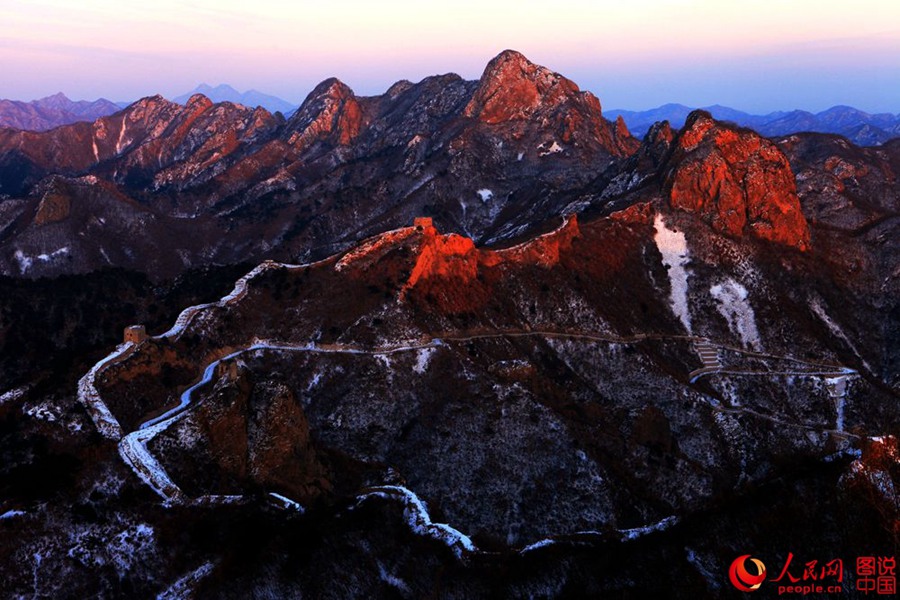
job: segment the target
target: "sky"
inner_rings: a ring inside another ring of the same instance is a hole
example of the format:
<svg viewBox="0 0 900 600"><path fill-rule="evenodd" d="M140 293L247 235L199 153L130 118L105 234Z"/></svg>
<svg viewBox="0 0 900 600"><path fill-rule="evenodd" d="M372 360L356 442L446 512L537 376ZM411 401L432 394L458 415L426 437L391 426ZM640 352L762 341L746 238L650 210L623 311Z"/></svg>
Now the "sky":
<svg viewBox="0 0 900 600"><path fill-rule="evenodd" d="M240 90L255 89L299 104L319 81L335 75L361 95L378 95L400 78L416 81L433 74L452 72L477 80L490 58L507 48L517 49L533 61L564 75L599 96L603 107L642 110L673 101L695 107L719 104L757 113L798 108L815 111L845 103L867 111L900 113L900 0L830 0L552 0L356 1L248 0L77 0L0 0L0 98L31 100L61 91L74 99L131 100L158 93L171 98L202 84L227 83Z"/></svg>

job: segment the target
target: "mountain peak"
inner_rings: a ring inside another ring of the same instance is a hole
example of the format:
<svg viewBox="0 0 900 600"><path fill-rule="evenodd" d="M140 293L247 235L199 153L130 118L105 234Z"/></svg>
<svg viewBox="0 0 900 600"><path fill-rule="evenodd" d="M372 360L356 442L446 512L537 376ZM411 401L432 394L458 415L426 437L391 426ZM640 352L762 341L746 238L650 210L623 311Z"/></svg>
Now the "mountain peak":
<svg viewBox="0 0 900 600"><path fill-rule="evenodd" d="M201 93L194 93L188 100L185 105L188 108L193 108L198 106L202 106L207 108L213 105L212 100L205 95Z"/></svg>
<svg viewBox="0 0 900 600"><path fill-rule="evenodd" d="M133 105L146 106L151 106L170 103L164 97L158 94L153 95L144 97L133 103Z"/></svg>
<svg viewBox="0 0 900 600"><path fill-rule="evenodd" d="M338 145L348 145L359 133L362 123L362 110L352 89L336 78L330 78L321 82L307 97L288 123L288 129L292 132L288 140L291 145L302 150L308 147L314 142L328 140Z"/></svg>
<svg viewBox="0 0 900 600"><path fill-rule="evenodd" d="M51 95L39 99L44 101L53 100L70 101L66 94L61 91Z"/></svg>
<svg viewBox="0 0 900 600"><path fill-rule="evenodd" d="M495 70L502 68L509 65L513 65L519 68L528 68L538 66L533 63L522 53L511 49L506 49L500 53L489 62L486 69L486 73Z"/></svg>
<svg viewBox="0 0 900 600"><path fill-rule="evenodd" d="M228 84L221 83L215 86L212 86L206 83L200 83L190 94L202 94L206 96L228 94L228 95L241 96L240 92Z"/></svg>
<svg viewBox="0 0 900 600"><path fill-rule="evenodd" d="M76 103L71 100L62 92L57 93L40 99L35 101L34 105L38 106L45 109L68 110L73 108Z"/></svg>
<svg viewBox="0 0 900 600"><path fill-rule="evenodd" d="M675 142L676 148L670 159L666 178L672 207L698 214L717 231L736 237L749 233L760 238L805 250L809 245L809 229L800 207L794 175L786 157L775 145L754 132L727 125L714 120L707 111L697 110L691 113Z"/></svg>
<svg viewBox="0 0 900 600"><path fill-rule="evenodd" d="M261 106L272 112L280 111L285 114L295 109L294 105L280 98L262 93L252 89L245 92L240 92L229 84L221 83L214 87L202 82L190 92L174 97L173 102L186 105L193 95L202 94L215 103L228 102L249 107Z"/></svg>
<svg viewBox="0 0 900 600"><path fill-rule="evenodd" d="M465 110L465 115L492 124L506 121L527 119L538 109L553 108L573 96L580 93L578 86L564 77L532 62L519 52L512 50L505 50L489 62L479 82L479 86Z"/></svg>
<svg viewBox="0 0 900 600"><path fill-rule="evenodd" d="M322 97L327 97L337 99L346 99L351 97L355 97L353 90L339 79L335 77L331 77L320 82L307 96L300 108L301 109L309 102Z"/></svg>

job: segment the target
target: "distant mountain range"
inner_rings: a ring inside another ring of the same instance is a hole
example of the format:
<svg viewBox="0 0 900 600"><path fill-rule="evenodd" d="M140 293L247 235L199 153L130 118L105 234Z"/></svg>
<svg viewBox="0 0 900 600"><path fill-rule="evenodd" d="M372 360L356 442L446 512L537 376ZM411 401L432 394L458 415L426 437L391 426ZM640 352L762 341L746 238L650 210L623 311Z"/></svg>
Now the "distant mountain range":
<svg viewBox="0 0 900 600"><path fill-rule="evenodd" d="M56 127L81 121L93 121L100 117L109 115L120 110L120 106L103 98L93 101L72 101L62 93L57 94L28 102L0 99L0 127L38 131L50 130Z"/></svg>
<svg viewBox="0 0 900 600"><path fill-rule="evenodd" d="M279 111L286 115L296 110L297 106L277 97L254 90L249 90L245 92L241 92L226 84L221 84L214 87L202 83L192 91L172 99L177 103L184 104L195 94L202 94L214 102L232 102L253 108L259 105L273 113Z"/></svg>
<svg viewBox="0 0 900 600"><path fill-rule="evenodd" d="M702 107L718 120L728 121L751 128L768 137L778 136L801 132L833 133L843 135L857 145L868 146L879 145L894 137L900 136L900 116L887 113L871 114L849 106L835 106L819 113L813 113L801 110L773 112L765 115L756 115L719 105ZM680 128L694 108L675 103L644 111L610 110L604 111L608 118L622 116L631 131L639 136L657 122L667 120L672 127Z"/></svg>

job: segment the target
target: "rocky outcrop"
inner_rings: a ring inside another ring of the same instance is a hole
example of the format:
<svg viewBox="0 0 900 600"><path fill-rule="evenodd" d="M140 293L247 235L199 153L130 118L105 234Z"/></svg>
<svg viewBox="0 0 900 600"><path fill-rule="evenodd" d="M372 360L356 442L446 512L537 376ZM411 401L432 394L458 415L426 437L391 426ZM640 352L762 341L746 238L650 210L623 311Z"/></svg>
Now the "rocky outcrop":
<svg viewBox="0 0 900 600"><path fill-rule="evenodd" d="M43 194L36 211L34 219L34 224L39 226L64 220L69 216L71 208L70 193L65 183L61 178L53 179L49 184L48 188Z"/></svg>
<svg viewBox="0 0 900 600"><path fill-rule="evenodd" d="M542 152L549 153L564 151L558 144L587 145L599 143L607 150L622 157L637 149L638 142L632 138L623 120L619 119L614 125L603 118L599 99L589 92L581 91L575 83L559 74L531 62L519 52L506 50L492 60L487 66L480 80L479 85L462 114L488 125L507 125L520 121L539 123L545 134L552 133L559 137L556 146L550 140Z"/></svg>
<svg viewBox="0 0 900 600"><path fill-rule="evenodd" d="M672 207L697 214L719 232L734 237L750 235L803 250L809 249L810 236L808 226L800 207L794 176L787 159L776 146L752 131L740 129L717 122L705 111L694 111L676 139L664 173L664 184Z"/></svg>
<svg viewBox="0 0 900 600"><path fill-rule="evenodd" d="M600 104L596 97L589 93L582 93L573 82L558 74L531 62L519 52L506 50L492 60L487 66L481 78L480 85L465 109L464 115L491 124L495 124L509 121L530 119L535 113L553 110L570 101L580 101L599 114Z"/></svg>
<svg viewBox="0 0 900 600"><path fill-rule="evenodd" d="M464 286L472 282L476 276L479 260L479 254L473 241L469 238L454 234L442 235L431 225L422 226L422 235L418 257L405 285L405 289L415 287L420 280L438 279L453 280L456 285Z"/></svg>
<svg viewBox="0 0 900 600"><path fill-rule="evenodd" d="M346 146L352 143L360 133L363 119L362 110L352 90L339 80L333 78L322 82L311 92L287 125L286 141L299 152L303 152L316 142L328 142L337 146Z"/></svg>

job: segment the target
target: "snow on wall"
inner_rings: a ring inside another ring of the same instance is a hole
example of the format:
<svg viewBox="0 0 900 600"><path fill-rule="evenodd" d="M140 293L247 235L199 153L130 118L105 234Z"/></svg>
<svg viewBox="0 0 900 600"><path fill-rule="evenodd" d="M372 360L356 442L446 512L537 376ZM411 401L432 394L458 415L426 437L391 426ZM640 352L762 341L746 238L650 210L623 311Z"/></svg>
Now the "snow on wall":
<svg viewBox="0 0 900 600"><path fill-rule="evenodd" d="M656 214L654 221L656 232L654 240L662 257L662 262L667 268L671 288L670 303L673 313L680 319L688 333L692 333L692 329L688 303L688 278L690 274L684 267L691 261L684 233L668 228L661 214Z"/></svg>
<svg viewBox="0 0 900 600"><path fill-rule="evenodd" d="M85 406L101 435L110 439L119 440L124 434L119 423L100 396L95 384L97 375L109 364L120 361L130 354L135 346L130 342L121 345L109 355L96 364L88 373L79 380L77 394L78 400Z"/></svg>
<svg viewBox="0 0 900 600"><path fill-rule="evenodd" d="M357 498L357 502L362 502L368 498L375 497L400 500L404 505L404 514L411 530L417 534L434 539L441 542L451 549L457 557L461 558L464 554L478 551L471 539L466 535L446 524L433 522L425 505L419 497L409 489L399 486L377 486Z"/></svg>
<svg viewBox="0 0 900 600"><path fill-rule="evenodd" d="M716 299L718 311L726 320L732 333L739 337L744 347L756 351L761 351L762 347L756 325L754 312L748 300L748 293L745 287L729 277L724 283L713 285L710 289L711 295Z"/></svg>

